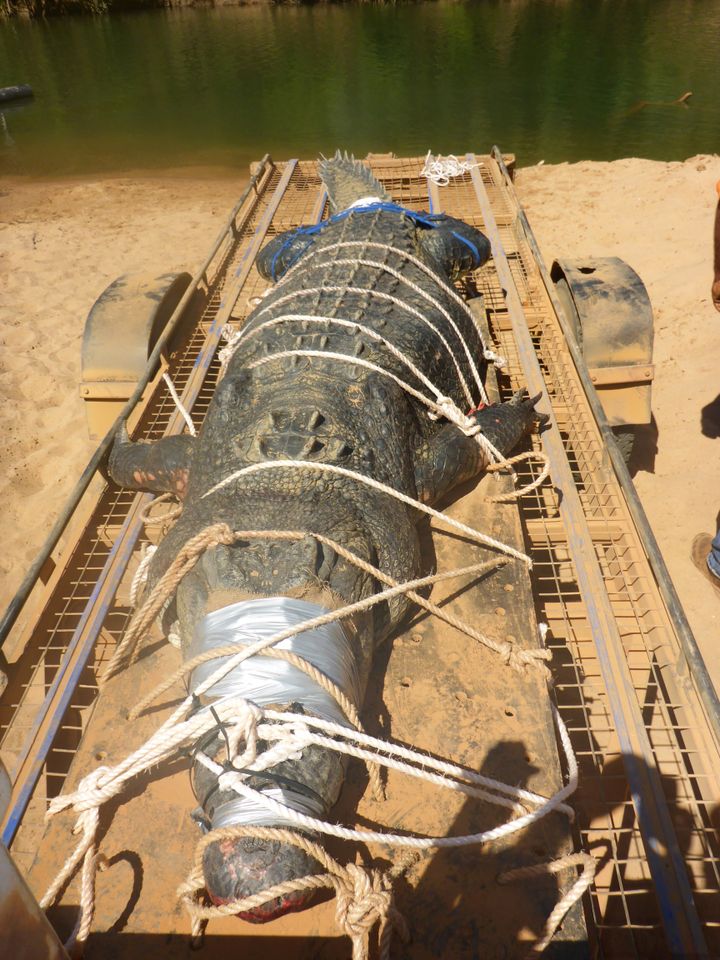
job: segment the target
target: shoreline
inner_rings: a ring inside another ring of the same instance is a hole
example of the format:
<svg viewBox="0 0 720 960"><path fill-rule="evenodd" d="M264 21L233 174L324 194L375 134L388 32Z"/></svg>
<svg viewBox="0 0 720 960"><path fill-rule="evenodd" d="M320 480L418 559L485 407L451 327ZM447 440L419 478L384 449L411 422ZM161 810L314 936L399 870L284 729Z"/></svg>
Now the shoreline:
<svg viewBox="0 0 720 960"><path fill-rule="evenodd" d="M237 168L221 165L189 165L170 168L141 168L118 171L53 175L10 173L0 172L0 190L6 187L39 186L58 186L73 185L97 182L138 181L184 181L223 182L238 177L243 185L250 179L249 168Z"/></svg>
<svg viewBox="0 0 720 960"><path fill-rule="evenodd" d="M124 272L185 269L195 272L250 175L248 169L186 168L40 179L16 175L0 175L0 266L5 280L0 309L0 341L4 347L0 373L4 427L0 458L0 490L8 523L1 569L0 607L7 605L92 452L79 391L82 334L87 313L107 285ZM715 471L720 441L703 433L702 412L720 393L716 375L720 318L709 301L712 276L712 220L716 199L714 184L720 177L720 156L700 155L681 162L628 159L605 162L588 161L518 168L516 187L547 263L557 257L620 256L637 271L649 291L655 314L653 409L659 434L653 472L639 471L635 484L711 673L720 686L720 600L689 561L690 544L696 532L714 532L720 497Z"/></svg>

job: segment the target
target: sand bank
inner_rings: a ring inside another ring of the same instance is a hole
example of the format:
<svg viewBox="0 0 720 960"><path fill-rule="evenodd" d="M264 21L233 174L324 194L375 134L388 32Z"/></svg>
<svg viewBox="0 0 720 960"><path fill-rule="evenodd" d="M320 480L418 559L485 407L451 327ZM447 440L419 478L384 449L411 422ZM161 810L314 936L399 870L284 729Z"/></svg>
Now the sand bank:
<svg viewBox="0 0 720 960"><path fill-rule="evenodd" d="M655 314L653 412L658 432L656 453L635 476L636 486L691 624L716 683L720 688L720 599L694 568L689 559L691 541L697 532L715 532L720 503L718 468L720 461L720 406L716 405L714 429L707 411L703 427L703 409L717 400L719 393L720 317L711 304L713 220L716 202L715 183L720 177L720 156L696 156L682 163L664 163L635 159L603 163L584 163L534 167L520 171L517 180L519 193L548 264L556 257L619 256L632 265L647 286Z"/></svg>
<svg viewBox="0 0 720 960"><path fill-rule="evenodd" d="M82 403L78 394L82 333L87 312L105 287L120 274L136 270L194 269L202 260L243 185L242 178L200 176L135 177L56 183L0 180L0 390L3 428L0 446L0 495L4 519L4 548L0 557L0 608L6 606L93 449L87 438ZM701 421L702 410L720 394L718 371L720 317L710 303L712 225L720 158L700 156L679 164L637 160L533 167L518 171L517 186L548 263L556 256L617 255L631 263L648 287L656 317L654 413L658 431L657 453L636 476L636 484L697 637L718 684L720 680L720 600L689 561L690 542L697 531L714 531L720 504L719 441Z"/></svg>

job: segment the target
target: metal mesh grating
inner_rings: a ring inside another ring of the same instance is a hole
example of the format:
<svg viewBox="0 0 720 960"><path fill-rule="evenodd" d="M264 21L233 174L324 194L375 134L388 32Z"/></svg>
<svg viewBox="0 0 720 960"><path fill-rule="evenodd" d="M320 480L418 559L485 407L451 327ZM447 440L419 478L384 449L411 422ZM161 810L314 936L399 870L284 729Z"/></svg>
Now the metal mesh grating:
<svg viewBox="0 0 720 960"><path fill-rule="evenodd" d="M619 630L637 698L711 954L720 955L720 863L717 749L708 731L697 696L684 675L678 678L679 647L602 442L511 199L494 164L484 157L481 172L561 434ZM519 501L533 560L533 585L539 619L549 624L557 703L571 734L582 776L575 802L581 843L602 861L587 905L598 958L669 956L659 910L585 606L582 602L554 490L548 484ZM496 350L509 360L500 382L504 398L525 384L503 292L492 262L465 284L465 294L483 294ZM435 195L434 207L482 228L483 221L471 176L466 174ZM392 173L419 207L427 205L422 196L421 161L407 161ZM538 474L527 462L519 467L519 483L526 484Z"/></svg>
<svg viewBox="0 0 720 960"><path fill-rule="evenodd" d="M515 205L492 162L483 157L482 175L563 439L622 641L637 701L652 748L712 955L720 955L720 848L717 830L718 808L717 755L692 688L679 668L679 647L635 531L531 253L516 218ZM582 775L576 802L579 840L602 861L586 906L597 958L668 956L655 894L619 748L619 743L597 654L552 486L546 485L521 500L521 510L534 563L533 583L539 619L549 623L557 702L571 735ZM87 523L14 670L17 678L0 706L1 750L12 763L26 743L36 712L58 670L117 535L137 496L109 485L85 510ZM106 616L90 660L82 673L12 849L23 867L29 862L47 800L60 790L97 693L96 681L130 618L121 589ZM242 323L250 308L248 301L264 287L253 266L237 292L232 281L279 183L283 167L274 168L263 183L260 198L241 212L238 232L223 245L208 270L206 307L190 340L171 358L170 373L180 392L191 381L196 358L205 345L228 291L233 291L232 323ZM500 384L504 396L523 384L523 374L497 272L490 263L463 285L467 294L483 293L495 349L509 360ZM314 163L297 165L267 232L268 236L313 219L323 207ZM375 157L371 166L397 202L417 210L431 207L427 182L418 175L423 161ZM482 228L482 219L471 175L464 175L442 191L442 209ZM152 440L165 434L176 412L162 382L145 408L136 435ZM202 422L217 379L217 364L212 360L193 404L193 419ZM520 467L520 483L533 479L536 468L527 463Z"/></svg>
<svg viewBox="0 0 720 960"><path fill-rule="evenodd" d="M0 705L0 751L9 771L18 773L24 752L32 753L31 739L37 723L36 717L74 637L118 535L138 495L109 483L101 492L95 505L85 505L86 523L56 585L47 598L43 612L17 661L12 666L12 681ZM30 867L48 800L60 792L76 749L85 728L98 690L97 682L129 622L131 610L127 602L127 591L121 588L114 603L110 605L91 656L81 673L13 844L13 855L21 868ZM205 273L206 302L198 322L187 342L169 358L168 370L179 393L186 387L236 269L243 259L284 170L281 166L272 169L262 182L262 194L256 204L246 204L237 216L235 232L231 230ZM288 224L308 219L320 187L313 165L298 164L283 198L283 216ZM156 378L155 388L135 431L135 437L151 440L163 437L177 410L164 382ZM213 393L217 377L218 363L212 360L191 411L196 424L201 423ZM253 297L261 281L253 267L242 290L243 298ZM84 501L93 501L91 491Z"/></svg>
<svg viewBox="0 0 720 960"><path fill-rule="evenodd" d="M607 456L542 282L518 221L498 218L499 230L552 402L622 640L638 702L712 955L720 953L720 885L717 822L717 755L691 684L678 681L679 647ZM552 490L545 486L519 501L532 550L534 589L539 618L549 624L558 705L570 731L581 769L580 789L575 799L583 845L602 859L589 904L600 957L646 957L651 952L668 956L651 878L593 640ZM523 375L496 272L489 264L476 277L478 289L484 294L497 349L508 361L503 394L523 385ZM448 194L444 210L483 227L482 219L469 176ZM492 164L486 162L481 173L494 209L506 214L512 205ZM523 466L521 483L534 478L533 467Z"/></svg>

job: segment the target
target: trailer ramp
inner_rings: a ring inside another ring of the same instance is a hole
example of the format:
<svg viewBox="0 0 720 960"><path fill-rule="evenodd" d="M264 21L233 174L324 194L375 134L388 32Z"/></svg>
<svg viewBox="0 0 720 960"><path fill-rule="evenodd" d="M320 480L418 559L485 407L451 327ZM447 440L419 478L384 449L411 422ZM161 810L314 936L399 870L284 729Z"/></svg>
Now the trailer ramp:
<svg viewBox="0 0 720 960"><path fill-rule="evenodd" d="M500 382L502 393L527 384L544 391L553 415L552 428L542 442L553 461L553 480L520 502L524 535L534 560L532 577L537 617L549 625L556 695L581 767L576 839L601 861L585 912L593 956L610 958L657 956L720 956L720 863L717 836L718 748L547 290L501 157L469 157L476 167L444 188L436 188L420 176L423 160L373 157L373 170L397 202L416 209L441 209L485 229L493 242L493 260L464 284L469 297L483 295L485 315L497 351L509 359L506 375ZM128 572L137 566L139 538L145 537L138 513L152 498L96 483L88 490L66 535L67 546L44 589L39 585L26 605L25 628L15 630L5 648L11 667L9 685L1 703L2 753L14 776L13 803L4 826L5 842L41 892L42 881L52 872L46 842L32 872L48 799L60 792L70 771L70 783L88 769L70 770L76 751L98 763L114 722L109 698L89 724L97 700L97 681L129 621ZM163 359L194 418L200 423L213 392L221 328L229 319L242 322L252 298L262 292L253 257L270 235L323 216L325 200L314 163L261 164L253 187L196 283L202 297L196 324L184 347ZM517 743L517 768L507 771L509 752L506 746L499 779L533 779L531 786L549 792L560 771L545 719L523 715L514 741L507 727L474 741L469 732L477 722L487 732L486 700L464 689L461 648L446 684L464 696L461 715L434 701L432 683L415 692L414 718L399 738L423 741L417 711L424 704L445 712L445 746L470 747L468 762L481 763L488 742ZM414 716L409 697L420 665L427 671L448 653L425 621L409 628L389 654L384 704L390 707L393 738L398 736L397 716ZM136 435L154 439L184 427L158 372L140 409ZM491 611L471 602L471 612L532 644L535 617L523 618L504 587L523 590L522 584L499 580L505 596L493 596ZM492 868L478 882L468 859L458 879L467 888L476 885L469 905L481 929L485 918L504 910L489 894ZM513 930L520 944L538 931L533 901L547 916L558 889L552 885L525 893L527 929L515 919L509 927L498 924L498 934ZM505 674L488 685L507 722L514 721L532 698L520 696L511 704L512 679ZM536 846L536 859L556 854L566 847L562 828L552 827ZM285 947L297 940L298 955L305 955L310 929L289 927ZM414 877L415 891L449 884L448 870L441 878ZM488 934L480 930L452 955L472 955ZM540 738L534 755L526 749L527 724L536 723ZM565 926L579 950L583 921L573 918ZM318 936L331 930L328 908L313 921ZM184 855L192 842L192 830L178 828ZM134 695L130 684L116 693L116 708ZM277 927L273 924L258 937L264 950ZM168 650L158 654L154 670L167 669ZM119 938L102 936L102 957ZM179 858L168 891L184 874ZM447 810L439 817L462 820L462 811ZM137 832L128 805L127 836ZM156 927L159 950L169 927ZM238 931L231 920L216 939ZM180 810L192 807L192 798L181 794ZM402 820L408 809L390 810Z"/></svg>

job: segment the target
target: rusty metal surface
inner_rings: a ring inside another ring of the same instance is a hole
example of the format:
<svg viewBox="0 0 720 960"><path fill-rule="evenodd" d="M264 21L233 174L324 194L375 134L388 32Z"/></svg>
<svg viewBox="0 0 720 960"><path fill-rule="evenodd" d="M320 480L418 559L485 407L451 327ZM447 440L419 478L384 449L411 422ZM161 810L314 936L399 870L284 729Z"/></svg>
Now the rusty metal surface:
<svg viewBox="0 0 720 960"><path fill-rule="evenodd" d="M515 200L493 161L483 156L480 171L557 422L629 671L635 704L645 729L711 955L720 956L720 846L718 842L719 757L664 606L522 229ZM538 617L549 624L556 697L580 762L581 780L576 800L578 837L601 861L586 907L593 956L610 960L670 956L609 699L555 492L547 484L521 501L522 526L533 557L532 588ZM492 744L506 744L501 779L524 778L540 790L547 772L528 770L543 754L543 739L521 756L508 746L537 734L523 694L508 680L505 667L497 679L484 651L467 660L467 648L444 627L439 633L424 617L380 654L378 670L387 669L384 688L369 702L369 729L407 740L475 765L494 763ZM433 949L446 956L506 956L507 944L493 954L490 936L526 938L537 931L538 902L546 913L557 895L555 887L495 887L492 860L484 855L452 867L443 853L412 873L399 898L419 932L410 950ZM189 796L185 771L120 807L106 840L118 852L133 832L132 804L140 803L138 846L147 841L142 879L136 857L121 858L99 881L100 898L111 897L92 944L97 956L186 956L185 935L161 932L159 914L140 923L144 908L136 895L142 884L156 899L169 898L189 859L156 876L149 866L159 847L157 825L166 817L181 856L188 856L195 839L185 817ZM70 552L68 573L59 565L52 577L44 617L14 639L10 695L2 701L6 753L16 751L33 711L50 683L91 590L89 586L134 500L130 495L112 489L103 508ZM121 585L59 731L13 848L27 869L38 845L45 803L63 784L96 699L96 678L127 621L126 584ZM442 196L442 208L483 228L483 219L470 175L438 191L418 176L424 159L375 158L371 163L397 202L420 209ZM347 941L332 938L332 905L324 903L304 915L304 935L292 917L265 929L247 928L241 942L244 956L271 956L268 936L278 937L271 950L298 956L347 956ZM494 347L510 361L500 384L503 396L525 383L505 297L492 262L465 284L467 296L483 293ZM411 826L441 824L454 828L486 814L412 792L412 803L403 802L392 781L386 810ZM318 217L324 203L313 164L300 164L268 234ZM495 597L488 582L481 589L459 591L457 604L489 629L507 619L519 637L531 636L514 605ZM104 762L103 729L129 743L111 708L105 728L97 711L80 748L84 761ZM138 427L149 439L163 434L174 413L162 391ZM54 826L35 869L49 875L68 844L67 823ZM203 322L177 364L182 388L211 324ZM225 955L236 921L212 927L206 955ZM116 696L127 701L152 685L151 675L119 677ZM337 814L348 823L364 783L363 772L351 767L346 798L350 806ZM200 421L211 396L216 368L211 361L192 413ZM261 286L251 270L232 309L239 318ZM248 223L252 233L279 178L275 172ZM142 663L147 670L165 670L173 651L165 650ZM434 541L439 557L464 545L442 535ZM501 706L515 713L491 729L487 711ZM490 856L530 856L534 851L517 843ZM363 801L358 810L359 822L377 821L380 812ZM184 921L168 904L169 930L184 931ZM481 527L482 507L472 500L468 521ZM563 957L579 940L568 923L569 943L556 945ZM211 295L209 311L219 310L224 280ZM71 926L72 888L59 919ZM533 855L554 850L552 833ZM536 476L532 465L521 468L521 481ZM405 712L415 696L427 708ZM457 912L457 933L445 929ZM143 805L155 796L160 806L146 809ZM126 917L128 901L138 925ZM493 608L476 608L492 596ZM462 516L465 499L452 507ZM456 687L460 698L444 696Z"/></svg>
<svg viewBox="0 0 720 960"><path fill-rule="evenodd" d="M632 267L617 257L587 258L581 261L556 260L551 267L551 276L557 284L563 305L573 326L586 363L594 375L593 380L610 425L645 424L651 421L651 401L652 359L654 331L652 306L644 284Z"/></svg>
<svg viewBox="0 0 720 960"><path fill-rule="evenodd" d="M369 731L480 770L486 775L549 795L562 783L546 684L534 671L520 677L490 651L434 618L418 613L403 631L378 650L363 718ZM540 932L559 895L555 878L508 886L498 885L497 875L512 867L543 862L571 850L567 817L552 815L504 842L432 853L398 887L398 901L412 932L412 942L396 954L419 960L443 957L500 956L520 959ZM90 936L87 958L131 958L140 943L143 957L185 955L189 923L175 905L174 890L188 871L199 834L188 813L194 806L186 760L164 767L130 789L128 800L115 808L102 847L113 866L99 877L95 928L107 931L123 916L122 937ZM508 811L390 772L387 801L379 804L366 795L366 776L363 767L353 764L333 818L348 824L450 835L486 830L506 820ZM151 733L167 714L167 709L130 724L122 719L127 707L179 664L179 653L150 643L150 654L103 690L71 771L73 782L99 764L112 764ZM476 582L441 584L432 599L498 640L511 635L522 648L538 646L538 633L527 570L514 562ZM238 937L243 956L347 957L349 941L338 938L330 902L291 916L261 928L233 919L211 922L205 956L222 956L228 936ZM487 504L484 495L506 491L508 482L487 478L448 509L452 516L522 549L523 539L516 505ZM68 830L74 819L69 813L50 826L29 877L40 896L74 842ZM458 538L438 531L425 537L425 560L443 570L493 555ZM560 940L577 944L577 958L584 956L585 926L580 911L564 925ZM53 917L70 923L78 889L74 883ZM387 864L388 851L376 846L363 850L364 856ZM354 857L353 845L329 845L342 862ZM169 943L151 939L160 932L172 935Z"/></svg>

